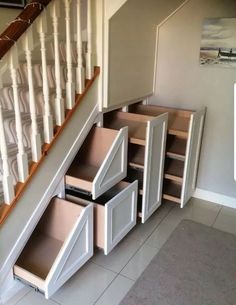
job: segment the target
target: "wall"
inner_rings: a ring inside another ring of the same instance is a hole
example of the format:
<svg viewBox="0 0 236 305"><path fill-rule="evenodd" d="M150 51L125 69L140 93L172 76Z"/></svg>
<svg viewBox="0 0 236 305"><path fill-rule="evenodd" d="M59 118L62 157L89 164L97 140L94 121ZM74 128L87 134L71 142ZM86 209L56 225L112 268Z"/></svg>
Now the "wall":
<svg viewBox="0 0 236 305"><path fill-rule="evenodd" d="M108 57L107 65L103 68L108 71L108 75L105 75L105 85L108 85L108 95L104 97L106 107L118 105L122 103L136 99L142 96L148 95L153 92L153 81L156 35L156 28L158 24L180 6L184 1L180 0L165 1L165 0L129 0L109 19L108 30L108 37L105 33L105 40L108 39L107 43L107 48L104 55ZM103 92L107 92L106 86Z"/></svg>
<svg viewBox="0 0 236 305"><path fill-rule="evenodd" d="M1 8L0 9L0 33L2 33L6 28L8 23L12 21L12 20L16 18L21 11L22 10L17 9Z"/></svg>
<svg viewBox="0 0 236 305"><path fill-rule="evenodd" d="M197 185L198 188L232 197L236 197L236 184L233 178L233 85L236 80L236 73L235 69L211 67L199 67L199 52L202 22L205 17L235 17L236 7L236 0L190 0L180 11L169 19L165 24L160 27L159 36L155 91L155 96L149 101L159 104L194 109L200 108L207 105L207 112ZM236 207L236 200L232 199Z"/></svg>

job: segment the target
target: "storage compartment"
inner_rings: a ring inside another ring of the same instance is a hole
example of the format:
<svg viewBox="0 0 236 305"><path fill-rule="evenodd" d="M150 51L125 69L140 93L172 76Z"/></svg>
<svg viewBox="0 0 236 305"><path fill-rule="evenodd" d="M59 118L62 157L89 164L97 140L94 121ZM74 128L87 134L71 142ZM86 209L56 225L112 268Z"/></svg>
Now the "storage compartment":
<svg viewBox="0 0 236 305"><path fill-rule="evenodd" d="M57 198L54 198L50 203L18 259L13 270L16 277L43 292L47 299L60 288L93 254L93 209L92 204L83 205L84 203L75 204L71 202Z"/></svg>
<svg viewBox="0 0 236 305"><path fill-rule="evenodd" d="M186 138L188 137L189 124L191 115L194 112L190 110L182 110L168 107L164 107L151 105L149 105L136 104L129 107L129 112L140 114L152 116L156 117L164 113L168 113L169 116L168 121L168 134L180 136Z"/></svg>
<svg viewBox="0 0 236 305"><path fill-rule="evenodd" d="M157 117L146 115L116 111L112 113L106 114L104 120L104 125L107 127L118 129L124 126L128 126L129 148L128 162L131 168L125 180L131 182L137 179L139 182L139 194L143 194L142 205L142 211L141 215L143 224L161 204L162 196L162 187L164 167L164 161L166 142L168 116L167 112Z"/></svg>
<svg viewBox="0 0 236 305"><path fill-rule="evenodd" d="M166 152L167 156L170 157L182 160L185 160L186 152L186 146L187 142L186 139L171 135L168 135L167 139Z"/></svg>
<svg viewBox="0 0 236 305"><path fill-rule="evenodd" d="M118 130L123 127L126 126L128 127L128 133L129 143L131 143L145 146L146 140L146 134L147 122L152 119L151 117L140 115L133 114L125 112L117 111L113 111L115 112L109 113L104 115L104 125L105 127L114 129Z"/></svg>
<svg viewBox="0 0 236 305"><path fill-rule="evenodd" d="M165 165L165 173L164 177L167 179L173 180L178 182L181 183L183 182L184 166L184 161L178 160L176 159L166 158Z"/></svg>
<svg viewBox="0 0 236 305"><path fill-rule="evenodd" d="M90 202L94 202L94 225L95 245L100 248L104 249L104 253L107 255L124 237L136 224L137 212L137 181L135 181L131 184L123 181L116 185L104 194L95 200L92 201L91 197L84 194L67 190L67 194L66 198L69 200L81 202L82 201L86 204Z"/></svg>
<svg viewBox="0 0 236 305"><path fill-rule="evenodd" d="M67 172L65 177L65 181L67 188L76 189L80 189L91 193L94 199L102 194L126 176L127 168L127 151L128 133L127 128L123 128L119 131L110 129L94 127L90 132Z"/></svg>
<svg viewBox="0 0 236 305"><path fill-rule="evenodd" d="M177 203L181 203L181 194L182 186L180 183L166 179L164 180L163 189L163 197L164 199L172 201Z"/></svg>
<svg viewBox="0 0 236 305"><path fill-rule="evenodd" d="M204 108L198 111L186 110L179 109L154 105L144 105L140 103L129 106L129 112L136 114L140 114L159 117L163 113L168 112L168 132L166 148L166 160L164 177L166 178L163 198L177 202L183 207L191 197L195 190L199 156L200 150L203 127L206 109Z"/></svg>
<svg viewBox="0 0 236 305"><path fill-rule="evenodd" d="M131 167L142 169L144 169L145 152L145 148L142 146L134 144L130 144L128 148L128 165Z"/></svg>

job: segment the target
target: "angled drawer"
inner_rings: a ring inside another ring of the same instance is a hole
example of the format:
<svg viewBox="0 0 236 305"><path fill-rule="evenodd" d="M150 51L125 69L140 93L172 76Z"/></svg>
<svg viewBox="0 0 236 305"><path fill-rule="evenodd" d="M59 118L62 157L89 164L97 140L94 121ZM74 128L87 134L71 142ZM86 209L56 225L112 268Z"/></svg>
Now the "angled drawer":
<svg viewBox="0 0 236 305"><path fill-rule="evenodd" d="M89 134L78 153L71 165L65 177L66 186L72 190L82 190L91 193L94 200L101 195L125 177L127 172L127 152L128 132L127 128L123 128L118 131L104 128L94 127Z"/></svg>
<svg viewBox="0 0 236 305"><path fill-rule="evenodd" d="M95 200L93 201L94 205L95 237L95 245L100 248L104 249L104 253L107 255L125 236L136 224L137 212L137 198L138 186L137 181L130 184L126 182L122 181L116 185L107 192ZM77 199L79 203L83 199L85 204L91 203L91 198L85 195L77 194L74 192L70 192L71 195L67 195L67 199L75 202ZM75 196L82 196L79 198Z"/></svg>
<svg viewBox="0 0 236 305"><path fill-rule="evenodd" d="M58 290L93 254L93 208L92 204L85 205L83 204L75 204L71 202L57 198L53 198L39 222L17 261L13 269L15 277L44 293L45 297L48 298Z"/></svg>

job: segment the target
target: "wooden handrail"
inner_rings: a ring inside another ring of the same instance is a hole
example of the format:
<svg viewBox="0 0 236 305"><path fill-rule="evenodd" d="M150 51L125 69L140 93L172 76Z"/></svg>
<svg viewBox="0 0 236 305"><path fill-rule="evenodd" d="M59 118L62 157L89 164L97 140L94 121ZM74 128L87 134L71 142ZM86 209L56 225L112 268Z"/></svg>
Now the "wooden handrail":
<svg viewBox="0 0 236 305"><path fill-rule="evenodd" d="M23 10L9 25L0 36L0 59L2 59L14 44L22 35L34 21L51 1L52 0L31 0L26 6ZM59 0L54 0L57 1Z"/></svg>

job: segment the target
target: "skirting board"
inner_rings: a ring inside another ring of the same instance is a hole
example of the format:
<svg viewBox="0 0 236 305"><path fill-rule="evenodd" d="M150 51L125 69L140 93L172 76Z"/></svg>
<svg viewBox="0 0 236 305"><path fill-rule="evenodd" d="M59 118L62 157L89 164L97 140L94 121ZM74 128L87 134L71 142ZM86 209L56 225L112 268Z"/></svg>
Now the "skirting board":
<svg viewBox="0 0 236 305"><path fill-rule="evenodd" d="M193 197L196 198L212 202L228 207L235 208L236 210L236 198L213 192L198 188L196 188L195 193L194 191Z"/></svg>

